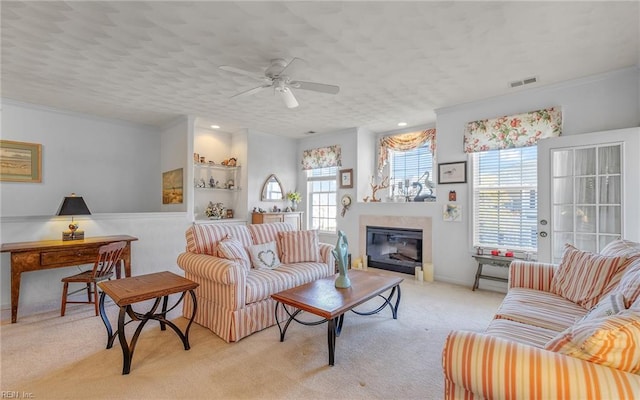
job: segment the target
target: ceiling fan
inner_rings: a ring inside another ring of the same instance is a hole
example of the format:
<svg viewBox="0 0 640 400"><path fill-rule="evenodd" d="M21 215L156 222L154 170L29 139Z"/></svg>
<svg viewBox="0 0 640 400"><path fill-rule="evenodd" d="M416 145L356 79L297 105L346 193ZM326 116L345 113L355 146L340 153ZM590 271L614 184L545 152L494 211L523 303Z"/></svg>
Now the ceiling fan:
<svg viewBox="0 0 640 400"><path fill-rule="evenodd" d="M299 65L303 64L305 61L299 58L294 58L288 63L283 59L277 59L271 60L270 66L264 71L263 75L236 67L224 65L219 67L219 69L229 72L249 77L263 82L263 84L248 90L236 94L231 98L256 94L265 89L273 87L274 91L279 93L288 108L296 108L299 104L291 89L299 89L319 92L331 94L337 94L340 90L339 86L320 83L292 80L291 75Z"/></svg>

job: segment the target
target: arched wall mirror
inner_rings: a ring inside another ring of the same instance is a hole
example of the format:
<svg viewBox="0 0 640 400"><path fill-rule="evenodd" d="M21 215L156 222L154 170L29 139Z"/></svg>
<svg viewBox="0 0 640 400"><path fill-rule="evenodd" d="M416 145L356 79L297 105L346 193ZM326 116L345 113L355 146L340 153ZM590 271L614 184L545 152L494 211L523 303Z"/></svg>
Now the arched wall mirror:
<svg viewBox="0 0 640 400"><path fill-rule="evenodd" d="M284 200L284 191L281 183L275 175L271 174L266 180L262 188L261 197L261 201L280 201Z"/></svg>

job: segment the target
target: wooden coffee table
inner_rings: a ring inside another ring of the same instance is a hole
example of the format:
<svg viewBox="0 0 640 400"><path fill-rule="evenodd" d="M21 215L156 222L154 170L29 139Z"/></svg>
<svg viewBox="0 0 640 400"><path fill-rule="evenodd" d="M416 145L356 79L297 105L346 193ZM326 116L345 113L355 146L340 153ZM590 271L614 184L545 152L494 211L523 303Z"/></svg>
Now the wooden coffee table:
<svg viewBox="0 0 640 400"><path fill-rule="evenodd" d="M107 350L112 347L116 336L118 336L123 354L123 374L129 374L136 343L141 330L149 320L158 320L162 331L166 330L166 325L172 328L182 341L185 349L190 350L188 336L197 308L197 303L194 290L199 284L170 272L160 272L127 278L100 282L98 284L103 291L100 297L99 306L100 314L107 331ZM177 326L170 321L166 320L167 313L174 309L183 299L188 290L193 300L193 313L183 334ZM105 295L109 295L120 308L118 320L118 329L114 334L104 309ZM134 312L132 304L151 299L156 299L149 312L143 313ZM132 338L130 346L127 342L125 334L125 326L134 321L140 321ZM177 293L183 293L172 307L168 309L168 296ZM162 298L162 308L161 312L156 312ZM125 315L129 315L131 319L125 323Z"/></svg>
<svg viewBox="0 0 640 400"><path fill-rule="evenodd" d="M344 319L344 315L348 310L360 315L370 315L378 313L387 306L391 309L393 319L397 319L398 308L401 296L400 284L404 278L395 277L355 270L349 270L348 274L352 286L348 288L336 288L334 283L337 275L321 279L277 293L271 296L276 301L275 316L280 333L280 342L284 341L285 334L292 320L304 325L317 325L328 321L327 337L328 341L329 365L334 366L335 344L336 337L340 335ZM383 304L373 311L364 312L353 310L358 306L377 296L385 300ZM312 322L301 321L295 317L303 310L325 319ZM278 310L281 305L289 317L283 327L278 318ZM382 295L388 290L392 291L386 296ZM392 303L395 294L395 304Z"/></svg>

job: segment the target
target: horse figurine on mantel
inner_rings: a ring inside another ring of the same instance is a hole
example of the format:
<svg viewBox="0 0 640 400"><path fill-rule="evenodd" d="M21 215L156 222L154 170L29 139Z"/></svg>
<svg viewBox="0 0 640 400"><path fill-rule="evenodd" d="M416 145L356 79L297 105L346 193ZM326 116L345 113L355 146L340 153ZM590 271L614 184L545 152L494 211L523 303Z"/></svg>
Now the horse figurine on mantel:
<svg viewBox="0 0 640 400"><path fill-rule="evenodd" d="M351 284L350 280L347 275L348 267L348 245L347 236L341 229L338 233L338 239L335 248L331 251L336 260L338 265L339 275L335 281L335 288L349 288Z"/></svg>

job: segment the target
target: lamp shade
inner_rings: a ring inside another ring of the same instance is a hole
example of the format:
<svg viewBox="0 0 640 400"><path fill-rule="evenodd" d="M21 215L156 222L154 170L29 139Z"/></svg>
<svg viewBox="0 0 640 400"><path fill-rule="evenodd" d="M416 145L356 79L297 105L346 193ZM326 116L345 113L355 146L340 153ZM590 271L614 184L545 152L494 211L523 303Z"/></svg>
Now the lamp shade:
<svg viewBox="0 0 640 400"><path fill-rule="evenodd" d="M70 196L66 196L63 201L56 215L62 216L67 215L90 215L91 213L82 197L76 196L73 194Z"/></svg>

